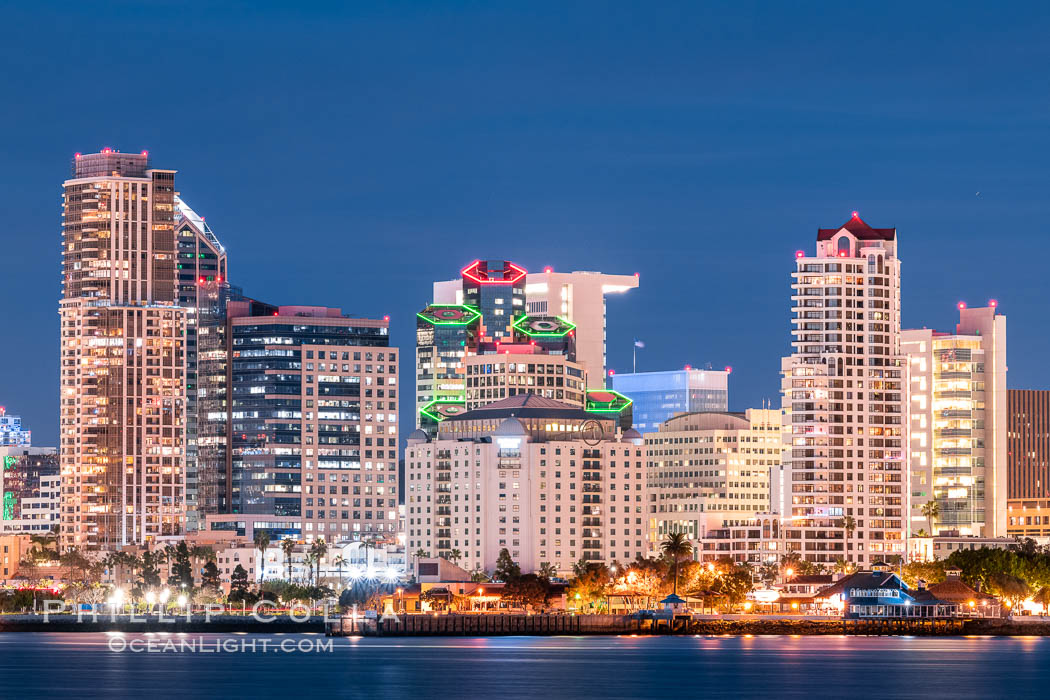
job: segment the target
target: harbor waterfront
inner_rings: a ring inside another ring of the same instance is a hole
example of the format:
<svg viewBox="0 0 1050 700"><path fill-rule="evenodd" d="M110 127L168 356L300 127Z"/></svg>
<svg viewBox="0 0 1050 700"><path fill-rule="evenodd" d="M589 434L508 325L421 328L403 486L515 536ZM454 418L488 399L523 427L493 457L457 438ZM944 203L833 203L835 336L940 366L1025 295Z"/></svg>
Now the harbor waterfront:
<svg viewBox="0 0 1050 700"><path fill-rule="evenodd" d="M1050 637L1050 617L946 619L851 619L793 615L703 615L647 618L631 615L516 615L390 615L382 617L358 615L244 615L138 616L101 614L95 617L89 615L0 615L0 633L163 634L268 634L297 635L324 634L330 637L396 637L617 636L705 635L876 636L997 636Z"/></svg>
<svg viewBox="0 0 1050 700"><path fill-rule="evenodd" d="M186 697L240 697L242 679L252 678L252 698L282 698L314 687L332 698L443 697L519 697L538 694L585 699L665 697L681 689L679 678L688 678L697 695L710 698L775 696L779 698L814 697L814 677L834 696L847 697L860 692L898 699L923 698L950 691L954 699L1000 697L1008 687L1010 698L1041 698L1050 676L1050 640L1042 638L776 637L758 636L474 638L440 639L326 639L319 635L291 635L332 644L323 653L239 653L239 649L253 641L281 641L282 635L153 635L41 634L0 636L0 667L7 697L62 697L72 678L91 679L78 687L78 698L139 697L162 689ZM201 645L196 652L130 653L131 640L195 638ZM44 659L62 673L24 673Z"/></svg>

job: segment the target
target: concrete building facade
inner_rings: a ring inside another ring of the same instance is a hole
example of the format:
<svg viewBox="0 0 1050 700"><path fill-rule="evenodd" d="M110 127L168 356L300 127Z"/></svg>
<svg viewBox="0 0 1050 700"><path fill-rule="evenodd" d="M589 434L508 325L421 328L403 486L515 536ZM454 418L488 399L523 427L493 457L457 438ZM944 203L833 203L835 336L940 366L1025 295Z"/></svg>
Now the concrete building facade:
<svg viewBox="0 0 1050 700"><path fill-rule="evenodd" d="M388 320L346 317L337 309L307 306L267 306L247 299L228 302L222 348L207 352L225 352L226 388L221 402L201 401L207 408L201 453L202 501L210 506L202 515L209 529L217 531L252 531L266 526L273 540L297 532L302 539L382 539L396 536L398 488L398 349L389 347Z"/></svg>
<svg viewBox="0 0 1050 700"><path fill-rule="evenodd" d="M725 518L747 519L756 514L770 512L770 471L781 462L781 410L750 409L743 413L707 412L682 414L661 424L660 430L644 434L647 469L647 525L651 552L672 532L684 532L692 541L705 537L709 529L720 529Z"/></svg>
<svg viewBox="0 0 1050 700"><path fill-rule="evenodd" d="M179 307L176 292L177 249L174 232L175 171L152 168L147 153L125 154L106 148L100 152L74 156L71 179L64 182L63 229L63 292L60 304L60 456L62 480L62 545L89 549L110 549L183 533L185 522L185 309Z"/></svg>
<svg viewBox="0 0 1050 700"><path fill-rule="evenodd" d="M501 550L506 549L524 572L534 572L547 562L566 575L579 560L605 562L632 560L647 553L645 466L641 435L634 431L619 432L614 418L589 413L569 404L525 394L496 402L443 421L433 441L421 430L410 435L406 452L407 552L447 558L458 550L458 564L467 570L493 571Z"/></svg>
<svg viewBox="0 0 1050 700"><path fill-rule="evenodd" d="M786 521L784 525L785 548L799 553L808 561L830 564L842 558L864 565L895 555L905 556L908 508L904 373L906 369L900 349L900 261L897 256L896 229L873 229L855 215L841 227L819 230L815 255L797 251L792 284L792 354L782 360L782 398L787 430L784 456Z"/></svg>

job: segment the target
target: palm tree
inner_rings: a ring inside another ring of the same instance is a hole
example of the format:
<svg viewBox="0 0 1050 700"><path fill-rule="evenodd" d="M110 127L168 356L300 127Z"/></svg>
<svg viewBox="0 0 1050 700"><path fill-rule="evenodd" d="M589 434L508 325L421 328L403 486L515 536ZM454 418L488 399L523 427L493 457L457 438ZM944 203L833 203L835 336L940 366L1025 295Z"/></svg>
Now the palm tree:
<svg viewBox="0 0 1050 700"><path fill-rule="evenodd" d="M340 554L334 559L333 563L337 568L339 583L341 587L343 583L342 568L350 562Z"/></svg>
<svg viewBox="0 0 1050 700"><path fill-rule="evenodd" d="M254 542L255 548L259 550L260 554L258 568L260 576L260 582L264 580L265 574L265 553L270 544L271 540L269 531L262 529L254 530Z"/></svg>
<svg viewBox="0 0 1050 700"><path fill-rule="evenodd" d="M296 545L295 541L290 537L285 537L281 543L281 548L284 555L284 558L286 570L286 577L290 582L291 576L291 557L294 551Z"/></svg>
<svg viewBox="0 0 1050 700"><path fill-rule="evenodd" d="M313 573L313 565L318 559L311 551L306 554L303 561L305 567L308 572ZM307 578L303 578L304 584L310 580Z"/></svg>
<svg viewBox="0 0 1050 700"><path fill-rule="evenodd" d="M415 553L415 557L418 559L423 558L429 558L429 553L420 547Z"/></svg>
<svg viewBox="0 0 1050 700"><path fill-rule="evenodd" d="M323 537L318 537L310 547L310 552L314 554L316 567L315 584L319 583L320 577L320 569L321 561L327 553L328 549L327 545Z"/></svg>
<svg viewBox="0 0 1050 700"><path fill-rule="evenodd" d="M852 515L846 515L842 521L846 545L846 552L844 552L844 556L849 560L849 542L856 527L856 521Z"/></svg>
<svg viewBox="0 0 1050 700"><path fill-rule="evenodd" d="M557 568L549 562L542 562L537 573L538 573L539 578L549 580L557 576Z"/></svg>
<svg viewBox="0 0 1050 700"><path fill-rule="evenodd" d="M674 532L668 534L667 538L661 544L661 550L663 554L671 559L673 566L674 581L673 586L673 594L677 596L678 572L678 568L679 560L692 555L692 546L685 534L681 532Z"/></svg>
<svg viewBox="0 0 1050 700"><path fill-rule="evenodd" d="M935 500L931 500L921 506L921 512L923 516L927 518L931 533L936 534L932 523L934 519L938 518L940 511L939 505Z"/></svg>
<svg viewBox="0 0 1050 700"><path fill-rule="evenodd" d="M462 552L458 549L452 549L448 555L448 560L454 564L458 564L458 562L462 557Z"/></svg>

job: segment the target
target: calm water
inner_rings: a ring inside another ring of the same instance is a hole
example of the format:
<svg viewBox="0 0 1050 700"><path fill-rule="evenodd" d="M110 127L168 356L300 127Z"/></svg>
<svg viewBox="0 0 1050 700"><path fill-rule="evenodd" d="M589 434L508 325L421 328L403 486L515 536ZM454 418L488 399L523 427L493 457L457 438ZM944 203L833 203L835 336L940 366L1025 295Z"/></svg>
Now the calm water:
<svg viewBox="0 0 1050 700"><path fill-rule="evenodd" d="M178 697L182 700L256 698L515 698L530 695L540 698L609 699L654 697L873 698L1043 698L1050 694L1050 638L773 637L489 638L335 639L331 652L118 653L111 650L107 634L0 634L0 698L149 698ZM321 635L186 635L210 643L262 639L326 642ZM131 641L178 639L178 635L124 635L118 644Z"/></svg>

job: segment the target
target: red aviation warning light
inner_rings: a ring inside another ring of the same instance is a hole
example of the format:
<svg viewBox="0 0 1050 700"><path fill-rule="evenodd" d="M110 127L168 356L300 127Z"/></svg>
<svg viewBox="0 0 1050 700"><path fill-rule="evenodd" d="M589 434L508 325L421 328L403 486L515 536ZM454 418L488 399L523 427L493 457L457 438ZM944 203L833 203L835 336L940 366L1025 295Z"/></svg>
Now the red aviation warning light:
<svg viewBox="0 0 1050 700"><path fill-rule="evenodd" d="M994 308L998 307L997 306L997 300L993 299L990 299L988 303L989 307Z"/></svg>
<svg viewBox="0 0 1050 700"><path fill-rule="evenodd" d="M957 303L957 308L961 310L966 309L967 307L966 303L962 301L961 301Z"/></svg>

